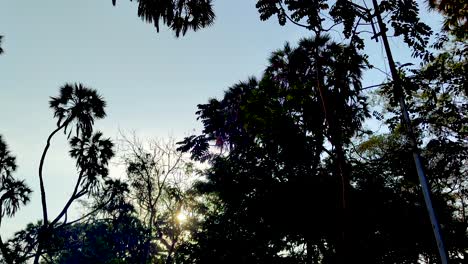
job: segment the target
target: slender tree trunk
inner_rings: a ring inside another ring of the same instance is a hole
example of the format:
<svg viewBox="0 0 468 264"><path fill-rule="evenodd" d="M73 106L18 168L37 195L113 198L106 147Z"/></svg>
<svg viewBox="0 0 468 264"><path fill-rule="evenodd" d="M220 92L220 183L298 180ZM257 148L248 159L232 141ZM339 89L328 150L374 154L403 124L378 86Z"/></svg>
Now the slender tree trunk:
<svg viewBox="0 0 468 264"><path fill-rule="evenodd" d="M80 195L76 195L78 194L78 190L82 180L84 172L82 170L80 173L73 192L69 199L62 210L59 214L50 224L52 226L54 226L63 216L67 214L69 208L73 202L74 201L82 196L87 193L80 193Z"/></svg>
<svg viewBox="0 0 468 264"><path fill-rule="evenodd" d="M145 262L143 263L148 263L149 256L151 243L153 236L153 224L154 218L152 213L151 213L148 228L148 237L146 238L144 252L144 256Z"/></svg>
<svg viewBox="0 0 468 264"><path fill-rule="evenodd" d="M40 183L41 198L43 213L43 219L44 223L42 224L46 224L48 221L47 207L46 196L43 177L43 167L46 155L50 146L51 140L56 133L60 131L63 127L65 127L66 123L64 123L50 134L47 140L46 145L43 151L40 162L39 167L39 171L38 171Z"/></svg>
<svg viewBox="0 0 468 264"><path fill-rule="evenodd" d="M151 242L153 238L153 224L155 220L156 214L155 203L157 203L153 201L153 184L151 180L151 178L152 174L148 171L146 167L145 166L146 179L145 180L147 185L148 207L149 211L150 209L150 215L147 227L148 229L148 237L146 238L144 251L144 255L145 263L147 263L150 256L150 250ZM144 162L143 160L140 161Z"/></svg>
<svg viewBox="0 0 468 264"><path fill-rule="evenodd" d="M324 77L321 70L320 56L317 51L316 57L317 85L325 117L325 120L328 126L328 133L330 141L335 151L333 151L335 163L337 170L337 174L340 178L341 188L340 192L341 204L341 233L338 238L337 253L339 263L347 263L348 248L347 243L348 238L346 236L348 216L347 196L349 181L349 173L346 167L346 159L344 153L341 135L341 128L337 126L335 121L336 117L330 112L327 99L328 97L327 91L323 88L324 82Z"/></svg>
<svg viewBox="0 0 468 264"><path fill-rule="evenodd" d="M173 262L172 257L176 242L177 241L173 241L171 244L171 246L168 251L168 254L165 264L172 264Z"/></svg>
<svg viewBox="0 0 468 264"><path fill-rule="evenodd" d="M34 260L34 264L38 264L40 256L42 253L44 235L47 231L48 227L48 220L46 196L43 177L43 167L45 160L46 155L50 147L51 141L54 135L62 129L69 123L71 119L69 118L60 126L55 129L49 136L47 140L46 145L43 151L40 161L38 175L39 173L40 187L41 197L43 216L43 224L40 232L38 236L38 246L36 254Z"/></svg>
<svg viewBox="0 0 468 264"><path fill-rule="evenodd" d="M349 173L346 167L345 155L341 143L335 144L335 152L337 163L337 172L341 179L341 219L341 236L338 241L339 241L338 248L338 257L339 263L351 263L354 261L351 259L350 248L351 238L348 227L349 225L348 221L350 220L349 211L349 200L348 196L349 184Z"/></svg>
<svg viewBox="0 0 468 264"><path fill-rule="evenodd" d="M181 233L178 233L172 241L171 245L168 251L168 258L167 256L165 264L171 264L173 263L173 259L172 255L174 254L176 244L177 244L180 234ZM180 232L181 231L177 229L178 232Z"/></svg>

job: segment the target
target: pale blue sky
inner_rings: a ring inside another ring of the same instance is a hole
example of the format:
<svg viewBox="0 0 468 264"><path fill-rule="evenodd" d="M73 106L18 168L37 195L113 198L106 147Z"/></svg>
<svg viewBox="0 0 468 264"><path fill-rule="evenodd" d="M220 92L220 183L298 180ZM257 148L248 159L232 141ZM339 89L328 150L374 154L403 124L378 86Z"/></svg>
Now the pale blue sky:
<svg viewBox="0 0 468 264"><path fill-rule="evenodd" d="M128 0L119 0L116 7L112 7L111 0L28 0L0 0L0 34L5 36L3 46L5 53L0 59L0 132L17 158L19 168L16 175L25 179L34 191L31 203L20 211L14 219L6 219L0 231L7 236L41 217L37 169L40 155L48 135L55 125L48 103L49 96L57 95L59 87L66 82L80 82L99 91L108 103L107 118L96 123L96 127L110 137L116 138L119 129L134 130L142 137L164 137L170 133L179 138L201 128L195 117L196 104L207 102L208 98L221 96L223 91L231 85L252 75L259 76L266 65L270 52L282 47L285 41L295 42L309 33L296 26L280 27L275 19L261 23L253 0L216 0L214 4L217 17L214 26L197 32L190 32L184 37L178 39L164 28L158 35L152 25L143 23L137 16L136 3ZM73 161L68 158L68 149L64 136L60 134L54 141L45 165L45 178L50 215L56 215L71 192L75 178ZM375 56L371 59L385 70L381 62L383 53L379 43L371 43L368 50ZM373 84L384 80L383 75L375 71L367 75L365 83ZM393 41L398 57L405 61L411 60L402 45Z"/></svg>

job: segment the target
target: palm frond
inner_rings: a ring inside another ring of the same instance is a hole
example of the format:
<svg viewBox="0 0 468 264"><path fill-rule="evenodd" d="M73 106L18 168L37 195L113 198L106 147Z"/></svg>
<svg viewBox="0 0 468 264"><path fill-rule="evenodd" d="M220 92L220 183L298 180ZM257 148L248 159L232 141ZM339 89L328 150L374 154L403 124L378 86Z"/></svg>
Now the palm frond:
<svg viewBox="0 0 468 264"><path fill-rule="evenodd" d="M70 124L74 123L77 137L79 134L91 135L95 119L103 119L106 115L105 111L106 103L102 97L98 94L96 90L86 87L81 84L66 84L61 87L59 96L50 98L49 104L50 108L54 111L54 115L57 119L57 127L64 126L64 133L67 133Z"/></svg>
<svg viewBox="0 0 468 264"><path fill-rule="evenodd" d="M213 24L215 17L213 10L212 0L138 0L138 16L145 22L153 24L157 31L159 32L161 23L171 29L177 37L185 35L189 30L196 31L203 28L211 26ZM112 4L115 6L117 0L112 0Z"/></svg>

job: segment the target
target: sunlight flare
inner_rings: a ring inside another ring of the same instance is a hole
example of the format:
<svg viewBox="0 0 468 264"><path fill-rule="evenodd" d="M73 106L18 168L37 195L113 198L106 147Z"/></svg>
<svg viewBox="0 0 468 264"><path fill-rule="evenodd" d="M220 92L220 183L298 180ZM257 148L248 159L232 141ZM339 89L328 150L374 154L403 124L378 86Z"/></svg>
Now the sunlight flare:
<svg viewBox="0 0 468 264"><path fill-rule="evenodd" d="M176 218L179 223L181 223L181 224L186 222L187 220L187 213L183 211L181 211L177 214Z"/></svg>

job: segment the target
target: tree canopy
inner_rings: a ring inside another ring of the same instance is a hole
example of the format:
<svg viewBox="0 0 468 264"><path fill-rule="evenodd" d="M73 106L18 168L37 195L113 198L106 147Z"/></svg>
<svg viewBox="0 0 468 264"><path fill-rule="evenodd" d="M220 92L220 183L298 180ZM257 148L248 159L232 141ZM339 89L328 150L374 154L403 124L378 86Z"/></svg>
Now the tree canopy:
<svg viewBox="0 0 468 264"><path fill-rule="evenodd" d="M190 30L196 31L209 26L214 22L215 16L212 5L212 0L156 0L136 0L138 3L138 15L144 22L152 23L159 33L161 23L171 29L177 37L184 35ZM117 1L116 0L112 0L112 4L115 6Z"/></svg>
<svg viewBox="0 0 468 264"><path fill-rule="evenodd" d="M205 127L201 135L188 137L182 143L181 150L190 152L195 159L209 161L211 168L206 171L207 180L199 183L198 188L201 193L214 199L213 205L208 206L204 225L195 235L195 242L186 244L184 252L179 254L181 263L313 263L336 263L340 256L339 252L342 220L340 177L333 151L327 143L335 133L341 133L350 175L349 205L351 214L346 222L350 244L346 244L348 261L368 263L413 263L423 258L435 261L437 257L430 224L426 216L410 149L397 128L391 134L365 136L360 124L368 114L366 99L360 92L360 68L365 66L365 60L349 46L340 46L327 40L321 43L324 51L331 52L319 58L325 58L321 65L325 75L327 95L333 106L336 127L332 131L325 121L325 115L317 86L313 48L319 40L309 39L300 42L296 49L288 45L273 54L261 80L251 79L228 88L222 100L211 99L208 104L199 105L198 115ZM455 198L442 189L434 188L438 214L444 226L448 241L458 241L450 244L454 259L467 248L461 240L452 240L451 236L462 237L467 233L457 225L463 225L463 218L456 217L458 209L446 201ZM449 177L438 164L445 164L438 152L433 149L435 142L431 142L423 149L432 178L463 177L465 160L462 153L452 156L466 146L443 156L455 162ZM345 63L355 63L354 67Z"/></svg>
<svg viewBox="0 0 468 264"><path fill-rule="evenodd" d="M175 263L179 264L230 263L282 264L297 263L436 263L444 259L431 231L439 227L427 215L427 208L435 211L443 234L450 263L465 263L468 258L468 79L468 60L466 4L461 1L428 0L429 7L436 9L444 16L445 24L437 39L431 40L433 30L421 21L418 3L408 0L373 0L371 7L344 0L326 1L257 0L256 5L262 21L276 16L280 25L290 23L308 29L313 35L294 44L287 43L280 49L272 53L262 74L236 83L228 88L221 98L199 105L196 114L204 127L199 134L188 136L178 143L153 142L148 148L138 140L125 138L121 149L116 150L113 141L95 128L95 122L106 117L106 101L96 90L79 83L63 85L49 103L56 122L47 139L39 163L38 175L43 219L29 225L6 241L0 240L2 263L81 263ZM139 17L159 30L162 23L178 36L212 25L215 17L211 0L137 0ZM47 205L44 166L52 142L62 131L69 143L69 155L75 161L76 175L74 188L58 214L51 217ZM419 67L406 62L396 69L388 43L384 43L392 74L385 82L366 87L362 85L364 73L375 66L369 63L366 45L368 40L386 41L387 31L407 45ZM32 190L25 182L14 177L16 160L0 135L0 226L5 217L13 217L20 208L28 203ZM122 179L112 178L108 170L116 153L124 163L126 176ZM70 208L79 201L84 205L83 215L76 219L67 219ZM385 132L368 130L366 123L371 120L385 127ZM427 203L428 196L424 194L423 177L427 177L433 203ZM203 169L194 169L194 163L204 163Z"/></svg>

